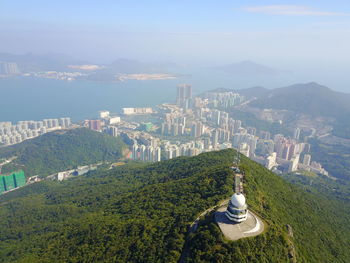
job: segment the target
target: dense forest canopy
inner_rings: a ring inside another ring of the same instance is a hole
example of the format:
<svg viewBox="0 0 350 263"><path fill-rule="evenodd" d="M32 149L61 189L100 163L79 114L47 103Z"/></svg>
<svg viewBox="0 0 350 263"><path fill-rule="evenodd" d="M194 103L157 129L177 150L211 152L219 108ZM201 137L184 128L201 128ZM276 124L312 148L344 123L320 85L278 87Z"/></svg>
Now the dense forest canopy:
<svg viewBox="0 0 350 263"><path fill-rule="evenodd" d="M311 145L312 157L315 161L322 163L322 165L330 174L330 175L340 179L350 180L350 147L346 145L338 144L328 144L316 139L312 139L308 141Z"/></svg>
<svg viewBox="0 0 350 263"><path fill-rule="evenodd" d="M130 164L109 170L100 170L91 172L87 175L60 182L43 181L4 195L0 200L0 262L178 262L186 240L190 240L189 254L185 261L190 262L281 262L288 262L290 250L294 247L298 262L345 262L350 256L350 231L347 223L350 218L348 212L349 204L294 186L261 166L242 156L241 169L246 172L245 189L249 207L267 223L267 229L262 235L233 242L226 242L217 226L209 215L194 234L188 235L188 226L200 213L224 199L229 198L232 193L233 177L230 168L236 152L230 149L222 151L207 153L194 157L181 157L154 164ZM289 235L286 225L290 225L293 230L293 236Z"/></svg>
<svg viewBox="0 0 350 263"><path fill-rule="evenodd" d="M83 128L69 130L62 130L48 133L30 140L11 146L0 148L0 158L8 158L16 155L15 160L8 164L3 166L2 172L10 172L19 169L23 169L27 176L39 175L44 176L54 173L74 168L80 165L92 164L103 161L112 161L122 157L122 152L125 146L121 139Z"/></svg>

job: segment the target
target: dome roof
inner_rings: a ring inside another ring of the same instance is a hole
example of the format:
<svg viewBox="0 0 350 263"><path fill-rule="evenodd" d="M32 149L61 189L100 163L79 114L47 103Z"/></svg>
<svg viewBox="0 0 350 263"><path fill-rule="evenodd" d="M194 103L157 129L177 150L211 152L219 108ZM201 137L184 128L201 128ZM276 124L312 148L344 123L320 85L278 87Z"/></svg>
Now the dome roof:
<svg viewBox="0 0 350 263"><path fill-rule="evenodd" d="M240 193L235 193L231 198L231 202L234 206L238 208L242 207L246 205L246 199L244 195Z"/></svg>

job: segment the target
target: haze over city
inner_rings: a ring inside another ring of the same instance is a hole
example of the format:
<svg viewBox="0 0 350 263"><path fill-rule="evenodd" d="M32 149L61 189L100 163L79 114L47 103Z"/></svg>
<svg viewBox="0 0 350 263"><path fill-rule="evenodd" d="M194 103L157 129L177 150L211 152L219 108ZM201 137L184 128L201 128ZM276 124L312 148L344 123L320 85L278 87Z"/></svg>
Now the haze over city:
<svg viewBox="0 0 350 263"><path fill-rule="evenodd" d="M347 49L350 44L350 9L346 1L281 1L277 2L265 1L187 1L166 2L160 1L69 1L64 0L59 2L37 1L3 1L0 13L0 51L21 54L29 52L38 54L53 53L63 54L94 63L109 63L118 58L136 59L143 61L174 62L182 65L208 67L248 60L263 64L279 70L292 72L291 81L316 81L338 90L349 91L346 83L350 81L346 70L350 65L350 55Z"/></svg>

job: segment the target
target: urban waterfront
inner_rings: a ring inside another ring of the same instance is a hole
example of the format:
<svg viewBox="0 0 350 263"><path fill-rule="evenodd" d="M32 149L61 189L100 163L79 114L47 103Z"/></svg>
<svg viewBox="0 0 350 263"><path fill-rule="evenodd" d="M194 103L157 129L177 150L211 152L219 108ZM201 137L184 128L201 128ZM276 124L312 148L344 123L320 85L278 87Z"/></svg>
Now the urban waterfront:
<svg viewBox="0 0 350 263"><path fill-rule="evenodd" d="M201 69L191 69L181 70L180 77L174 79L156 80L130 80L123 82L98 82L78 80L74 81L67 81L51 79L26 77L8 78L0 79L0 92L1 96L0 111L0 121L10 121L14 122L24 120L36 120L48 118L58 118L62 116L70 116L74 122L82 119L97 117L96 112L101 109L105 109L114 112L120 112L122 107L144 107L157 105L165 102L173 102L175 95L175 91L174 87L181 83L192 83L194 95L210 90L218 88L237 89L247 88L258 85L263 85L267 87L280 87L290 84L287 78L282 80L281 76L262 76L251 79L244 76L235 76L215 70L203 68Z"/></svg>

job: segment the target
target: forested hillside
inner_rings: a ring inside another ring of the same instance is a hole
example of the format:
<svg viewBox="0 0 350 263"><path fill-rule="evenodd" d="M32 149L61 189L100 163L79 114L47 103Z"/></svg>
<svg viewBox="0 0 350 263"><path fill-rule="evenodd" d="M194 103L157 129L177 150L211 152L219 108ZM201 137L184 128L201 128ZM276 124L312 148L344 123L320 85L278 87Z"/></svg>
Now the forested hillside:
<svg viewBox="0 0 350 263"><path fill-rule="evenodd" d="M186 239L190 239L190 254L185 260L190 262L289 262L288 254L294 245L298 262L345 262L350 256L350 231L347 223L350 218L348 213L349 205L322 196L292 185L247 158L243 158L241 167L246 173L245 189L249 206L267 222L267 231L259 236L232 242L224 241L219 229L209 216L201 225L195 234L187 235L188 226L201 212L232 195L233 177L229 168L236 152L230 149L218 152L205 153L192 158L182 157L158 163L146 165L140 164L130 164L110 170L96 171L84 176L61 182L40 182L0 197L0 262L178 262ZM288 234L287 223L293 228L293 237Z"/></svg>
<svg viewBox="0 0 350 263"><path fill-rule="evenodd" d="M46 176L50 174L64 170L71 169L79 165L93 164L102 161L111 161L121 157L123 149L126 147L121 139L110 136L83 128L57 131L48 133L30 140L28 140L16 145L0 148L0 158L8 158L16 155L16 159L2 168L2 172L10 172L17 169L23 169L27 176L37 175Z"/></svg>
<svg viewBox="0 0 350 263"><path fill-rule="evenodd" d="M311 145L312 156L315 161L322 163L323 167L329 172L331 176L341 179L350 180L350 147L345 144L328 144L316 139L312 139L308 141Z"/></svg>
<svg viewBox="0 0 350 263"><path fill-rule="evenodd" d="M257 99L252 101L249 105L253 107L271 109L288 110L296 114L306 114L315 117L333 118L335 120L332 123L333 129L332 133L336 136L350 139L350 94L338 92L313 82L310 83L296 84L291 86L269 90L260 88L253 88L240 91L241 94L245 94L249 97L257 97Z"/></svg>

